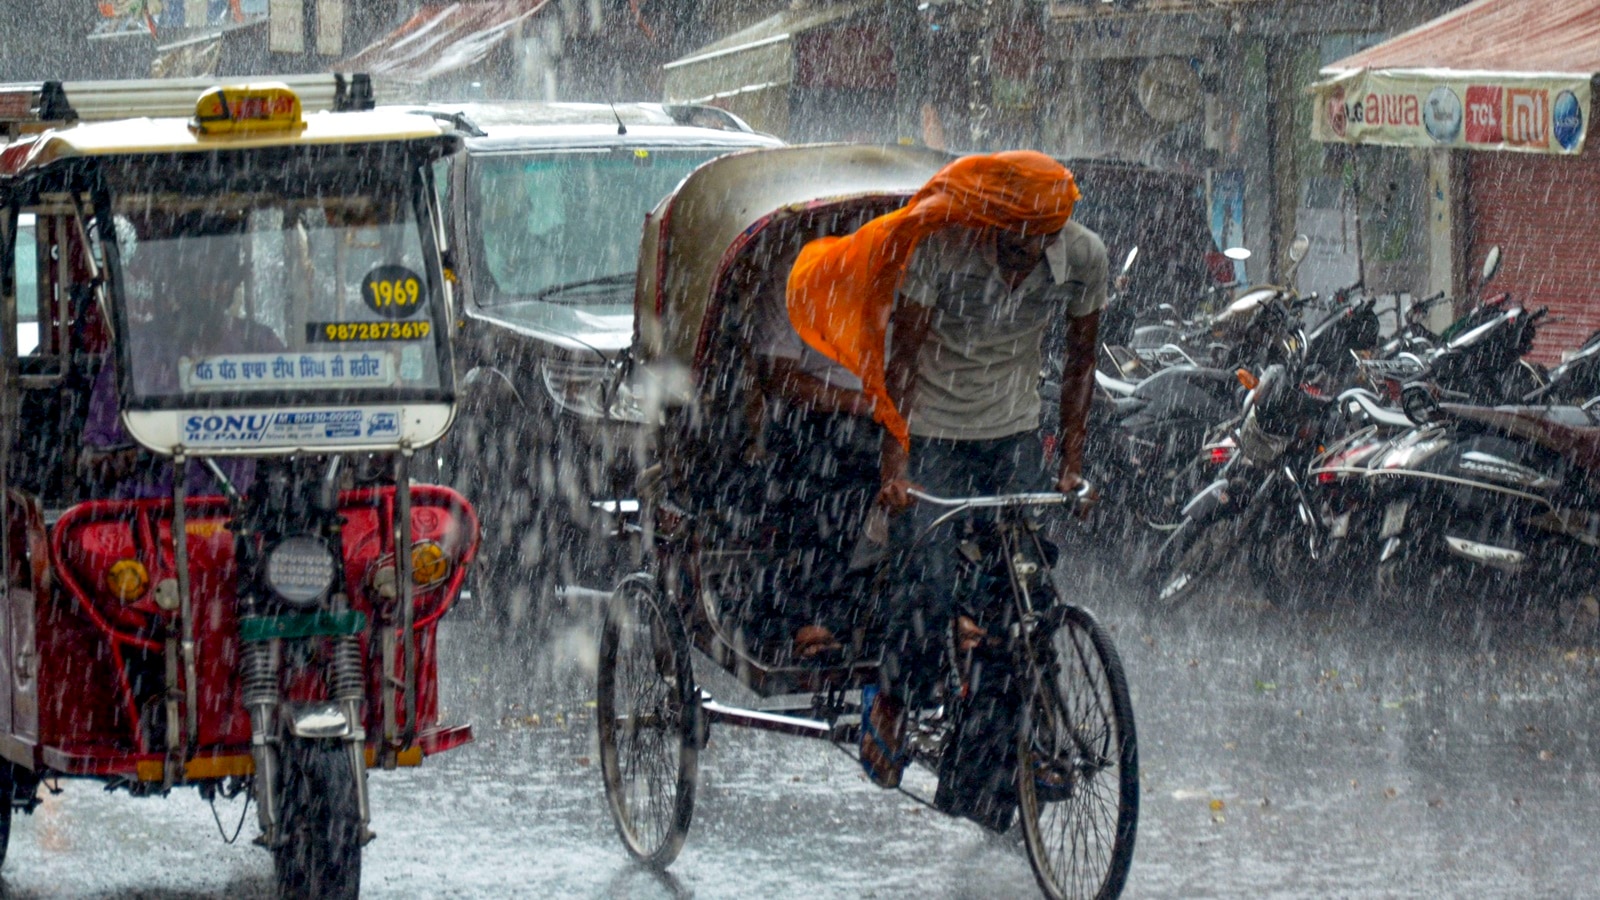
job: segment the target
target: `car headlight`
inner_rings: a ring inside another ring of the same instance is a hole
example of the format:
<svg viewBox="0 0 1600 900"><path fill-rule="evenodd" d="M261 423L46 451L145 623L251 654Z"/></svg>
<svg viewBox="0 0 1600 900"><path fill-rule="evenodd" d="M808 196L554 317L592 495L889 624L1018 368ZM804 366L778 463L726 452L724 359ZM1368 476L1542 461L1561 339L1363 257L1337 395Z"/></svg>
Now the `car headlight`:
<svg viewBox="0 0 1600 900"><path fill-rule="evenodd" d="M293 606L304 607L312 605L322 598L333 585L336 563L332 552L322 540L308 535L297 535L286 538L273 547L266 555L265 577L267 584L279 598Z"/></svg>
<svg viewBox="0 0 1600 900"><path fill-rule="evenodd" d="M541 364L541 375L547 392L561 409L585 418L644 424L647 417L638 393L634 387L621 379L619 371L613 365L544 360Z"/></svg>

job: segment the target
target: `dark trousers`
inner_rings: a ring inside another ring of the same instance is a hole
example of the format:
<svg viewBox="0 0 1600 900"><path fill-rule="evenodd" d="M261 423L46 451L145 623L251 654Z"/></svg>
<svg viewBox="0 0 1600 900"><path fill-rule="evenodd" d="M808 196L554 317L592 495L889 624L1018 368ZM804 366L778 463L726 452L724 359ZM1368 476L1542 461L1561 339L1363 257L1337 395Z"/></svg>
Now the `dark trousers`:
<svg viewBox="0 0 1600 900"><path fill-rule="evenodd" d="M886 633L885 674L893 691L915 704L926 701L937 681L951 621L957 611L954 591L958 561L955 538L968 519L960 515L929 533L930 525L950 509L919 501L909 510L890 520L890 573L899 586L885 593L889 608L882 610ZM1031 431L999 439L968 441L913 439L908 477L930 494L951 498L1041 490L1045 480L1039 436Z"/></svg>

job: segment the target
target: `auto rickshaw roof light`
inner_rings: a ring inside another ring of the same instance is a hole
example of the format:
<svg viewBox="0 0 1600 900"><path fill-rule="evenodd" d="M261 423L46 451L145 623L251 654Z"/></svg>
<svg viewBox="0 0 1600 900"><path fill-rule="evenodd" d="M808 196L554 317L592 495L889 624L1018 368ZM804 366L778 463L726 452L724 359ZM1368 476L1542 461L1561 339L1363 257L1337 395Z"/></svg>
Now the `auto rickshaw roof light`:
<svg viewBox="0 0 1600 900"><path fill-rule="evenodd" d="M270 132L294 132L305 128L301 100L293 90L280 81L255 84L215 87L202 94L196 102L194 116L190 123L190 131L203 137Z"/></svg>

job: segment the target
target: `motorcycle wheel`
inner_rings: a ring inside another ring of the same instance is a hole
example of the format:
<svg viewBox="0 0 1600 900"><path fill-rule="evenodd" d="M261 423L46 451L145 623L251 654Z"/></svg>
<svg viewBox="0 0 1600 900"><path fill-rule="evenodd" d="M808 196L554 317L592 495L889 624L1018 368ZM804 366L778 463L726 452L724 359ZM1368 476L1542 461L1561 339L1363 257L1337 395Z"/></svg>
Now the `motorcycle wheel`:
<svg viewBox="0 0 1600 900"><path fill-rule="evenodd" d="M1246 561L1252 580L1268 602L1275 606L1293 608L1321 598L1326 586L1322 573L1322 561L1312 559L1306 528L1296 515L1293 508L1275 503L1267 513L1259 518L1257 527L1243 537L1247 544Z"/></svg>
<svg viewBox="0 0 1600 900"><path fill-rule="evenodd" d="M363 828L360 818L355 775L342 742L291 738L285 741L280 796L280 818L283 841L272 851L279 896L325 900L359 897Z"/></svg>
<svg viewBox="0 0 1600 900"><path fill-rule="evenodd" d="M596 712L600 763L608 803L620 838L633 857L655 868L666 868L680 852L690 826L698 774L698 751L707 738L699 691L694 681L688 637L681 616L647 575L625 579L606 606L600 641Z"/></svg>
<svg viewBox="0 0 1600 900"><path fill-rule="evenodd" d="M1154 601L1160 606L1175 606L1189 599L1205 581L1231 558L1237 545L1236 521L1229 517L1203 523L1186 518L1158 552L1157 560L1152 567L1150 581Z"/></svg>

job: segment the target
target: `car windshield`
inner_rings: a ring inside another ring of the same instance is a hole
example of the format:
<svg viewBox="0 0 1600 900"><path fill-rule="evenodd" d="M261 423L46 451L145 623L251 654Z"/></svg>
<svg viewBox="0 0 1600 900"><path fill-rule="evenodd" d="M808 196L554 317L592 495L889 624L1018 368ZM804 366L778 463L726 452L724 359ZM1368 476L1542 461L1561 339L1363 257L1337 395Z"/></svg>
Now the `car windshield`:
<svg viewBox="0 0 1600 900"><path fill-rule="evenodd" d="M697 166L727 150L684 152L637 149L599 152L557 153L476 157L472 161L469 187L471 240L480 270L487 274L487 290L479 290L478 301L487 307L531 300L568 306L619 305L617 288L633 283L644 216Z"/></svg>
<svg viewBox="0 0 1600 900"><path fill-rule="evenodd" d="M128 165L111 173L113 208L122 267L119 327L124 329L133 396L146 401L205 395L272 392L426 391L440 387L442 302L423 248L412 181L403 177L308 165L281 167L270 177L233 173L212 180L192 172L179 189L164 189L150 171Z"/></svg>

